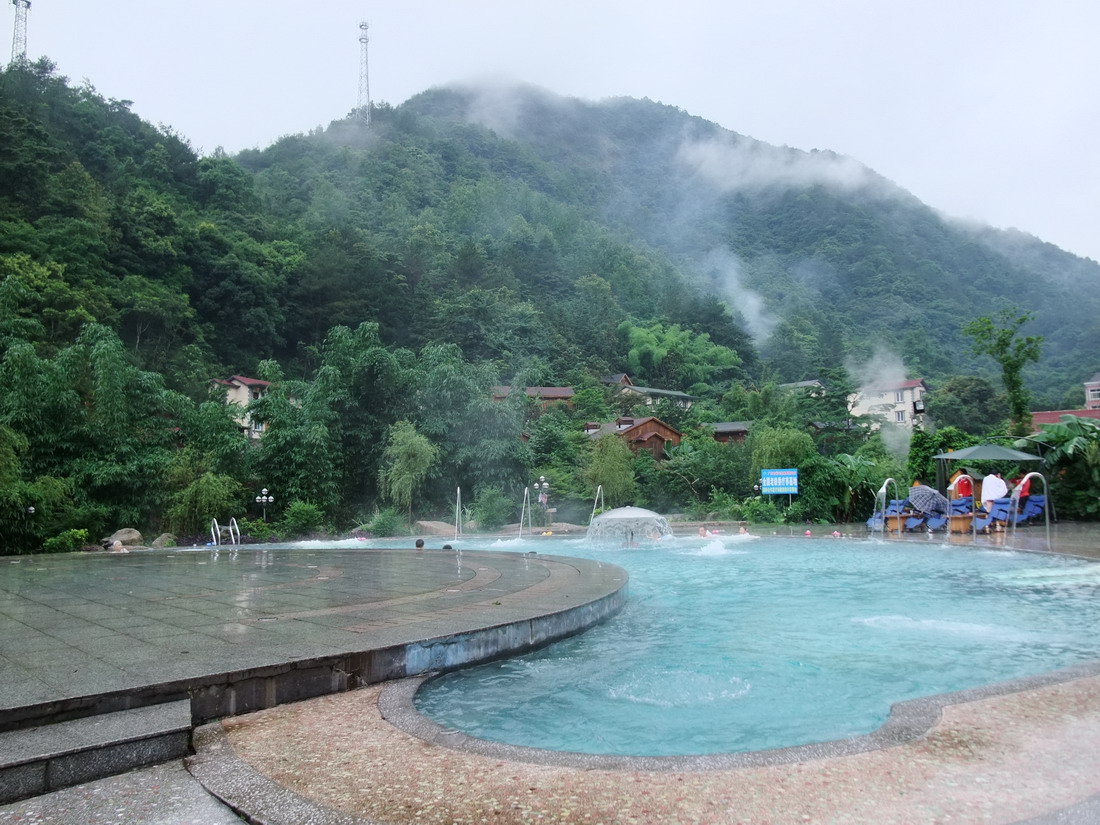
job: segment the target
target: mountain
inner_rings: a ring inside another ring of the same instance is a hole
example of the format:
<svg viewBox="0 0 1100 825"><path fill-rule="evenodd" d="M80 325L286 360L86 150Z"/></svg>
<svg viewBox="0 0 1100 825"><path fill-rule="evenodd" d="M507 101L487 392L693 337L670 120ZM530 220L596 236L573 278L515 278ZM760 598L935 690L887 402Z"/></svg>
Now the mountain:
<svg viewBox="0 0 1100 825"><path fill-rule="evenodd" d="M934 379L958 373L990 371L990 363L972 358L960 325L978 315L991 315L1003 308L1031 311L1036 316L1025 332L1045 337L1043 361L1027 372L1028 381L1049 404L1079 403L1080 383L1095 367L1100 336L1097 309L1100 266L1025 234L952 220L856 161L827 151L806 152L756 141L670 107L646 101L619 99L596 103L560 98L533 89L483 90L434 90L413 99L404 107L434 121L482 124L531 150L542 161L564 170L569 181L584 181L574 202L583 202L599 219L666 253L680 270L695 277L739 312L771 368L786 381L814 377L824 363L866 365L887 354L895 355L911 375Z"/></svg>
<svg viewBox="0 0 1100 825"><path fill-rule="evenodd" d="M738 380L801 380L842 364L857 375L885 361L932 381L958 374L994 374L991 362L972 357L960 325L1008 306L1035 313L1025 333L1044 335L1043 361L1025 374L1040 406L1063 406L1097 368L1100 267L1026 235L954 222L856 161L827 151L806 152L762 143L676 109L646 100L579 101L526 87L431 89L399 106L377 105L369 129L354 119L334 121L327 129L281 138L265 149L199 158L181 135L141 122L123 101L105 100L88 84L75 88L43 61L0 72L0 276L14 274L27 290L15 314L46 321L42 346L62 347L86 320L98 320L118 330L140 366L163 373L172 385L197 394L208 376L253 371L260 360L274 357L293 374L308 375L330 327L376 321L385 343L415 349L434 342L456 342L470 360L492 362L503 376L539 385L576 380L578 372L641 371L646 380L685 391L701 374L668 356L670 341L713 365L706 380L721 387Z"/></svg>

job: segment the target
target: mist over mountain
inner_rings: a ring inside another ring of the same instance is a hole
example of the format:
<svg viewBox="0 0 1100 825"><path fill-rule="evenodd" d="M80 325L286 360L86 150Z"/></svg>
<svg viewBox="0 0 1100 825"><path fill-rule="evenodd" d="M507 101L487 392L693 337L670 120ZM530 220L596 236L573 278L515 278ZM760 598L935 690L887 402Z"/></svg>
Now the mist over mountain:
<svg viewBox="0 0 1100 825"><path fill-rule="evenodd" d="M437 120L480 123L525 146L584 186L576 194L601 220L666 253L681 270L698 278L737 311L770 367L785 381L812 377L824 362L867 361L889 353L910 375L929 378L968 372L989 373L989 363L972 358L959 326L970 318L1006 307L1032 311L1036 317L1028 332L1045 336L1043 362L1028 371L1029 381L1047 405L1080 404L1079 383L1095 369L1100 333L1096 314L1100 266L1019 231L1004 231L949 218L857 161L828 151L805 151L769 145L661 104L628 99L591 102L559 98L539 90L515 88L507 90L434 89L406 103L407 109Z"/></svg>
<svg viewBox="0 0 1100 825"><path fill-rule="evenodd" d="M684 330L734 352L739 364L709 378L719 394L734 381L798 381L837 367L874 373L876 363L933 381L960 374L996 375L991 361L972 357L960 325L1008 306L1035 313L1026 333L1044 335L1043 361L1026 373L1039 407L1074 405L1100 349L1100 266L1019 232L1005 232L952 220L850 157L767 144L649 100L580 101L521 86L432 88L399 106L376 105L370 129L352 117L307 134L281 137L265 149L198 157L182 135L141 122L123 101L103 100L90 85L73 87L44 61L0 73L0 169L7 184L0 198L0 249L5 273L19 272L33 293L19 312L51 319L46 334L57 347L89 318L119 329L141 366L162 372L178 387L197 387L201 376L253 370L262 359L275 358L295 373L307 374L330 327L375 321L386 344L416 348L435 342L457 343L469 360L492 362L505 380L564 384L578 374L639 370L638 331ZM651 364L643 380L687 391L699 374Z"/></svg>

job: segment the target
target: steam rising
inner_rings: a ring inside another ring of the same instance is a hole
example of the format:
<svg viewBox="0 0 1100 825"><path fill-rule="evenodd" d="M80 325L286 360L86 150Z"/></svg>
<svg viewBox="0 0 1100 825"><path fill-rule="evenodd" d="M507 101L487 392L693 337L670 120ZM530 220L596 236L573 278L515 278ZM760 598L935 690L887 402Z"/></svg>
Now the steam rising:
<svg viewBox="0 0 1100 825"><path fill-rule="evenodd" d="M903 363L898 355L881 347L876 349L869 361L861 362L849 359L845 366L847 373L860 385L860 391L866 397L874 397L884 389L897 387L907 380L906 371ZM883 441L888 451L903 462L908 456L912 434L911 428L900 426L890 419L884 419L880 432ZM892 407L892 397L888 397L887 402Z"/></svg>
<svg viewBox="0 0 1100 825"><path fill-rule="evenodd" d="M712 249L703 259L703 268L731 308L740 313L751 335L757 340L763 340L769 337L778 320L766 310L763 296L746 286L742 278L740 262L736 255L726 247Z"/></svg>

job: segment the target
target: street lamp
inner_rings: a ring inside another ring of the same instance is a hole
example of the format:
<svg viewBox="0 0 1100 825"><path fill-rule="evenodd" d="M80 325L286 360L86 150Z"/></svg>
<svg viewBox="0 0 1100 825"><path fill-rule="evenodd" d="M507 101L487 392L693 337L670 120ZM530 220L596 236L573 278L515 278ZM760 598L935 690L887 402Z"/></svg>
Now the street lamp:
<svg viewBox="0 0 1100 825"><path fill-rule="evenodd" d="M540 476L539 481L534 483L535 490L539 492L538 499L539 504L544 516L544 526L548 524L550 516L549 511L549 494L550 484L546 481L545 476Z"/></svg>
<svg viewBox="0 0 1100 825"><path fill-rule="evenodd" d="M263 520L267 522L266 507L270 504L274 503L275 497L269 493L268 488L263 488L260 495L255 498L256 503L262 504L263 510Z"/></svg>

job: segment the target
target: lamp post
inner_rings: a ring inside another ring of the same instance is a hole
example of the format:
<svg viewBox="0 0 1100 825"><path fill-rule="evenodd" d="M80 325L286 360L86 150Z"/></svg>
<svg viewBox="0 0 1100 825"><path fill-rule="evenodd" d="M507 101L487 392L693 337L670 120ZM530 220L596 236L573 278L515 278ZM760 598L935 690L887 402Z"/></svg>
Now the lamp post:
<svg viewBox="0 0 1100 825"><path fill-rule="evenodd" d="M268 505L274 503L275 497L269 493L268 488L263 488L260 495L255 498L256 502L262 505L263 509L263 520L267 522L266 508Z"/></svg>
<svg viewBox="0 0 1100 825"><path fill-rule="evenodd" d="M550 484L546 481L545 476L540 476L539 481L534 483L534 488L539 492L538 499L543 515L544 526L547 526L550 515L549 510L549 494Z"/></svg>

